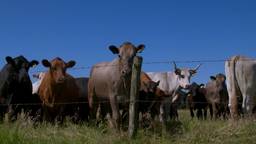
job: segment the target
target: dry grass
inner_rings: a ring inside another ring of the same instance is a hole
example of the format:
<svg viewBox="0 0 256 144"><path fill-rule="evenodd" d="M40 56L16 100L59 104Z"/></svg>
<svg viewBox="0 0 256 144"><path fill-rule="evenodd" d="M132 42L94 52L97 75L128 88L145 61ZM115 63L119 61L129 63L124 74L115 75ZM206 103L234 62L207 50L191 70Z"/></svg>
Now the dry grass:
<svg viewBox="0 0 256 144"><path fill-rule="evenodd" d="M256 137L256 124L254 120L246 119L242 119L236 122L219 120L215 121L210 120L202 121L195 119L192 120L189 116L187 111L180 111L180 122L171 122L168 124L169 132L162 132L160 124L158 124L154 130L146 130L140 129L135 140L129 140L126 132L122 132L118 133L109 129L104 124L98 128L87 125L89 124L77 125L68 122L63 126L55 125L44 123L35 126L31 121L21 118L14 123L4 122L0 125L0 143L3 144L41 144L52 144L50 143L59 144L99 144L106 144L133 143L142 144L140 143L150 144L161 143L166 144L170 143L179 144L187 144L212 143L216 144L229 143L235 144L242 143L255 143Z"/></svg>

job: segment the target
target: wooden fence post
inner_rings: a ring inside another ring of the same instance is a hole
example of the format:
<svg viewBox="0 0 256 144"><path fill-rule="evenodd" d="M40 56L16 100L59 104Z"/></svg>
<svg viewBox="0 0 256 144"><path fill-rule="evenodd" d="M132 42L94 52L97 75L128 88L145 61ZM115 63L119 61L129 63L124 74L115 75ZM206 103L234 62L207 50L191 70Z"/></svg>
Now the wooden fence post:
<svg viewBox="0 0 256 144"><path fill-rule="evenodd" d="M136 136L138 125L138 115L139 117L138 109L138 105L137 100L139 95L140 83L140 77L142 62L143 58L139 56L135 56L137 57L134 57L132 71L131 83L130 96L129 113L129 126L128 130L129 134L129 138L133 138Z"/></svg>

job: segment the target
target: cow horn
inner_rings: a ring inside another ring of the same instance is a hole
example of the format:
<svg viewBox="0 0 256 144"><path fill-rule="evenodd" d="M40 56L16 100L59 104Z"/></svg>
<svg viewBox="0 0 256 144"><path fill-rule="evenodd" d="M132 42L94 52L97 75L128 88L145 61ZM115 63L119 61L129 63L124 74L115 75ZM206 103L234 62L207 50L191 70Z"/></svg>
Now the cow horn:
<svg viewBox="0 0 256 144"><path fill-rule="evenodd" d="M177 68L175 61L173 61L175 71Z"/></svg>
<svg viewBox="0 0 256 144"><path fill-rule="evenodd" d="M196 71L200 68L200 66L203 64L200 64L193 70Z"/></svg>

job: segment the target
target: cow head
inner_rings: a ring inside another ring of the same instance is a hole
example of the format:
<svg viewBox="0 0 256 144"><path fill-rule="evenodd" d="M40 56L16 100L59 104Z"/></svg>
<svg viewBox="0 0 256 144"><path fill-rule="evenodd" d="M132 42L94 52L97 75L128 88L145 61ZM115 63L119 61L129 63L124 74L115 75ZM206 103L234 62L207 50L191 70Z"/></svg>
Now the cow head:
<svg viewBox="0 0 256 144"><path fill-rule="evenodd" d="M204 88L204 84L202 84L198 85L197 83L193 82L189 87L189 93L187 93L193 96L196 96L197 94L200 90L200 89Z"/></svg>
<svg viewBox="0 0 256 144"><path fill-rule="evenodd" d="M29 74L28 75L29 68L33 67L39 64L38 61L35 60L29 61L24 57L23 56L19 56L13 59L15 66L15 67L18 71L19 75L19 81L22 82L26 82L30 81ZM12 58L10 57L9 57L5 59L9 59L10 62Z"/></svg>
<svg viewBox="0 0 256 144"><path fill-rule="evenodd" d="M191 69L183 69L177 68L175 61L174 63L173 61L175 73L178 77L178 85L183 88L185 89L189 88L190 84L190 80L192 76L194 76L197 72L197 71L201 65L201 64L196 67L197 68Z"/></svg>
<svg viewBox="0 0 256 144"><path fill-rule="evenodd" d="M220 90L224 88L225 90L226 86L225 81L226 80L226 76L223 74L220 73L215 76L210 76L210 79L214 82L215 82L218 89Z"/></svg>
<svg viewBox="0 0 256 144"><path fill-rule="evenodd" d="M143 85L144 89L145 87L146 92L155 93L158 86L160 82L160 81L155 82L153 81L149 81L147 82L143 82L144 87Z"/></svg>
<svg viewBox="0 0 256 144"><path fill-rule="evenodd" d="M46 59L42 60L42 63L44 66L49 68L49 72L54 80L54 82L59 84L64 82L66 79L66 72L67 68L70 68L74 66L76 62L72 60L67 63L62 60L62 59L57 57L57 58L54 59L50 62L47 60Z"/></svg>
<svg viewBox="0 0 256 144"><path fill-rule="evenodd" d="M126 76L131 74L132 66L133 62L133 58L137 55L135 54L142 52L145 47L143 44L139 45L136 48L132 43L128 42L124 42L119 48L113 45L109 46L109 48L112 52L114 54L118 54L119 58L120 67L120 71L122 76Z"/></svg>
<svg viewBox="0 0 256 144"><path fill-rule="evenodd" d="M38 64L38 62L34 60L30 62L25 58L23 56L19 56L15 58L13 58L9 56L8 56L5 58L7 63L3 69L2 68L0 79L0 96L6 98L7 102L6 100L5 103L9 103L12 98L15 94L21 95L21 91L24 92L29 92L25 94L30 94L28 93L32 92L32 85L28 72L29 68L33 66ZM22 89L25 87L27 89ZM31 90L29 89L30 87L31 89Z"/></svg>

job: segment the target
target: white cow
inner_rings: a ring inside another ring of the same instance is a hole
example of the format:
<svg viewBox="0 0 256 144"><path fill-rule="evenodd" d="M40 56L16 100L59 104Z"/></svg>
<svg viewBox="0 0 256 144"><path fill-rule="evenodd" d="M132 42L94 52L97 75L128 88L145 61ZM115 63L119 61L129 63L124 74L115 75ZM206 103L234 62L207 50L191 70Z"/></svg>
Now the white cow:
<svg viewBox="0 0 256 144"><path fill-rule="evenodd" d="M166 100L164 106L162 105L160 109L161 114L160 119L161 120L163 120L163 113L169 113L170 109L170 102L174 103L178 101L180 94L178 93L181 88L185 89L189 88L190 84L190 80L192 76L194 76L201 65L202 64L199 65L194 69L185 68L181 69L176 66L175 61L174 63L174 67L175 71L173 72L149 72L147 73L152 80L155 81L160 81L159 88L163 90L166 94L170 96L169 99L170 100ZM165 120L167 118L166 116Z"/></svg>
<svg viewBox="0 0 256 144"><path fill-rule="evenodd" d="M236 118L238 115L238 111L239 101L240 100L237 100L242 98L242 108L246 113L251 114L252 114L254 109L256 105L256 63L255 59L250 58L243 56L233 56L231 59L225 62L225 69L227 86L229 98L229 104L231 115L232 118Z"/></svg>
<svg viewBox="0 0 256 144"><path fill-rule="evenodd" d="M41 72L37 74L32 75L34 76L32 77L39 79L37 81L33 83L33 87L32 94L37 94L38 92L39 86L40 86L43 79L45 75L45 72Z"/></svg>

